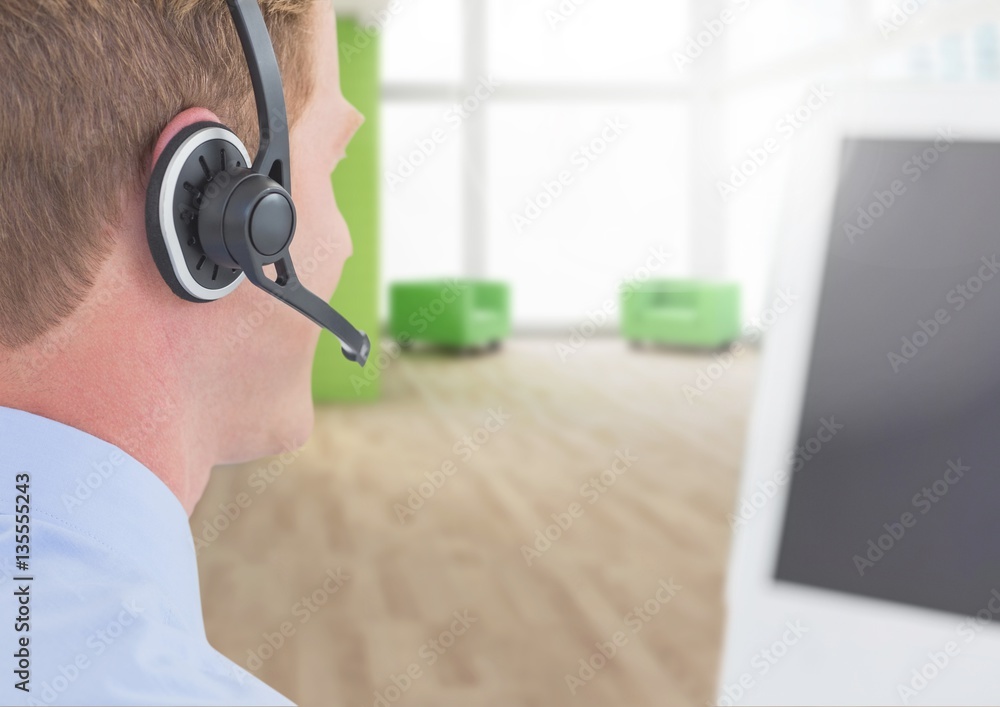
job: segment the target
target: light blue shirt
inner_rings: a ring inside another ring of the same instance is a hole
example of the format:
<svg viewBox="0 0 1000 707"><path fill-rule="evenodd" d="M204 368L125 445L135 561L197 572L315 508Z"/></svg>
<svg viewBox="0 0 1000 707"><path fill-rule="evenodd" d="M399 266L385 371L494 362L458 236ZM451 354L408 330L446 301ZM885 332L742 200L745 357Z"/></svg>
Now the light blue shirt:
<svg viewBox="0 0 1000 707"><path fill-rule="evenodd" d="M151 471L114 446L68 426L27 413L0 407L0 705L291 705L288 700L212 648L206 638L201 607L195 549L187 515L177 497ZM24 495L28 502L27 544L23 533ZM15 687L27 674L30 694ZM19 555L27 555L21 568L17 566Z"/></svg>

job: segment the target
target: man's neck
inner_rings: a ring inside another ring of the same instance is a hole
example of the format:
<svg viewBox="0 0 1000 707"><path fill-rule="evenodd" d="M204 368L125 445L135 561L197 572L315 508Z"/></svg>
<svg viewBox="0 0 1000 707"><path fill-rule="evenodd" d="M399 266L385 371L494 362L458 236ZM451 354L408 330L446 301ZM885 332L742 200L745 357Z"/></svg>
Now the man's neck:
<svg viewBox="0 0 1000 707"><path fill-rule="evenodd" d="M21 410L66 424L115 445L149 469L169 487L190 514L206 486L215 455L204 435L198 432L204 428L191 404L190 381L182 380L176 362L180 354L173 352L164 332L132 324L99 308L81 327L79 312L45 337L43 342L0 358L0 406ZM138 372L155 372L144 376Z"/></svg>

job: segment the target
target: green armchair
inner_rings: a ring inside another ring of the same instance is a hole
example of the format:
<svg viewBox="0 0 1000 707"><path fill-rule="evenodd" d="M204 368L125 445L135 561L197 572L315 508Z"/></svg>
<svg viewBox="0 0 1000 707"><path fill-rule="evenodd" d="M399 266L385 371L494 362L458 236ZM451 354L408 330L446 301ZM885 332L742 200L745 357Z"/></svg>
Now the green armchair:
<svg viewBox="0 0 1000 707"><path fill-rule="evenodd" d="M740 292L738 284L712 283L689 280L652 280L644 283L626 283L622 289L622 328L624 337L635 344L654 343L676 346L709 349L722 348L740 337Z"/></svg>
<svg viewBox="0 0 1000 707"><path fill-rule="evenodd" d="M417 341L455 349L495 348L511 334L510 290L504 283L463 280L435 281L398 283L390 287L390 334L404 347Z"/></svg>

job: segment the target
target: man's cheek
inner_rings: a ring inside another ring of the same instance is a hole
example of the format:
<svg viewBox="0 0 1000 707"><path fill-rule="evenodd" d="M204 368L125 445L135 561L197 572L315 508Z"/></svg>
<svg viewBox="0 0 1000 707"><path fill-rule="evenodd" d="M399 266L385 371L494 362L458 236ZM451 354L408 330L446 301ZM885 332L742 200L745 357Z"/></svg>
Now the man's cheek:
<svg viewBox="0 0 1000 707"><path fill-rule="evenodd" d="M334 230L300 232L292 246L292 256L299 277L304 286L323 298L332 293L330 278L339 275L344 260L343 255L344 249Z"/></svg>

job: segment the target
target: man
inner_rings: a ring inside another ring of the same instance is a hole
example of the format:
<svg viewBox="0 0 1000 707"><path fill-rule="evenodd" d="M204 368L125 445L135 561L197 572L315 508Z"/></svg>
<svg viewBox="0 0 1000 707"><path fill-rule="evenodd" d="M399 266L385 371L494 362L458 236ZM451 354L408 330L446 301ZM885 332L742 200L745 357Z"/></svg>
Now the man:
<svg viewBox="0 0 1000 707"><path fill-rule="evenodd" d="M217 303L195 305L176 296L156 269L145 236L144 199L154 165L174 135L202 120L225 123L250 147L258 142L253 90L233 22L224 0L3 0L0 11L0 453L0 704L88 704L290 704L285 698L213 650L204 633L194 547L188 521L215 464L245 462L304 443L312 429L311 365L320 329L248 283ZM304 286L329 299L351 250L349 234L336 205L328 178L363 119L340 93L335 19L330 0L261 0L261 5L283 74L291 128L291 166L299 224L292 250Z"/></svg>

